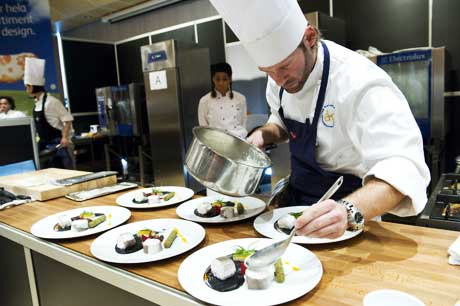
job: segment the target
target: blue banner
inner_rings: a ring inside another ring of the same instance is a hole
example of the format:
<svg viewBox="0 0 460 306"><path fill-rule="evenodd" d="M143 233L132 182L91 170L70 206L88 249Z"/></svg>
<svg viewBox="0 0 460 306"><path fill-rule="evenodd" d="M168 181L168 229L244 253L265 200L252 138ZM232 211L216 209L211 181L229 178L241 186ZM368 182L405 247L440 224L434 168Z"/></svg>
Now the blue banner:
<svg viewBox="0 0 460 306"><path fill-rule="evenodd" d="M53 52L51 25L49 4L48 0L2 0L0 3L0 95L5 95L12 96L16 101L16 108L30 114L33 104L25 92L23 81L25 57L34 57L46 60L45 71L45 75L46 83L45 87L48 92L58 92L57 87L58 83L57 78Z"/></svg>

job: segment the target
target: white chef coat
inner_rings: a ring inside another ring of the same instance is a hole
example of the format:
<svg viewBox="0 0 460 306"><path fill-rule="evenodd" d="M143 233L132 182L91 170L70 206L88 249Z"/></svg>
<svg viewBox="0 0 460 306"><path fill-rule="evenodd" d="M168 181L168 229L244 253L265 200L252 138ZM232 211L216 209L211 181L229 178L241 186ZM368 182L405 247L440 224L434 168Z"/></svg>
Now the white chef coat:
<svg viewBox="0 0 460 306"><path fill-rule="evenodd" d="M246 125L247 115L247 108L245 96L233 90L233 99L230 99L229 94L229 90L224 97L220 92L216 91L216 98L212 98L210 93L204 96L200 99L198 111L198 117L200 126L208 126L222 129L239 137L246 137L247 135Z"/></svg>
<svg viewBox="0 0 460 306"><path fill-rule="evenodd" d="M9 110L9 111L5 113L6 112L1 112L0 115L0 119L20 118L26 117L26 116L23 112L14 110Z"/></svg>
<svg viewBox="0 0 460 306"><path fill-rule="evenodd" d="M330 52L330 73L322 112L318 122L316 160L324 170L351 174L362 178L363 185L369 178L374 177L384 180L406 196L404 200L390 212L399 216L415 215L422 211L427 201L426 188L430 180L430 173L424 160L423 143L420 131L409 107L407 100L385 72L369 60L354 52L330 41L324 40ZM315 66L301 91L293 94L284 91L282 102L285 117L304 123L307 117L313 120L316 103L320 87L324 55L323 47L319 45L317 58ZM275 123L286 129L279 115L279 86L269 77L267 88L267 99L272 112L268 122Z"/></svg>
<svg viewBox="0 0 460 306"><path fill-rule="evenodd" d="M64 122L73 121L73 117L59 100L48 93L47 94L47 99L45 105L45 116L48 123L53 127L57 129L62 131L64 126ZM42 94L35 103L35 111L42 111L42 101L45 94Z"/></svg>

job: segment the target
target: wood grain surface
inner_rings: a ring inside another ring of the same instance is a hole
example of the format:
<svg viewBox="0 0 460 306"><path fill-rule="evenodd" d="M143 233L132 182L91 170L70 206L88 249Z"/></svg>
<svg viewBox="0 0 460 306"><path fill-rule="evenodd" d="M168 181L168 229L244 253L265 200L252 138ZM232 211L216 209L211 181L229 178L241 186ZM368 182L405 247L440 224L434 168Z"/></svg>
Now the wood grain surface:
<svg viewBox="0 0 460 306"><path fill-rule="evenodd" d="M427 305L452 306L460 299L460 266L452 266L447 263L447 248L459 236L458 232L383 222L368 222L364 233L350 240L332 244L308 246L309 249L317 255L323 264L324 274L318 286L306 295L288 304L291 305L315 305L319 306L362 305L362 299L368 292L382 288L402 290L416 296ZM199 246L183 255L159 262L134 265L115 265L128 271L163 284L183 291L177 279L177 271L182 261L195 250L215 243L231 239L241 238L260 237L252 227L253 219L231 224L219 225L204 225L206 232L206 238ZM82 202L76 202L63 198L42 202L36 202L0 211L0 222L30 233L30 228L34 223L51 214L75 208L98 205L115 205L115 199L120 193ZM144 220L162 218L178 218L175 212L176 206L162 209L133 210L129 223ZM58 244L91 257L90 246L96 236L60 241Z"/></svg>
<svg viewBox="0 0 460 306"><path fill-rule="evenodd" d="M114 175L76 184L69 186L61 186L53 185L50 180L64 179L92 173L90 172L53 168L47 168L49 169L38 170L36 171L0 177L0 187L3 187L7 190L16 194L28 195L40 201L58 198L63 196L69 193L103 187L115 184L117 183L116 175Z"/></svg>

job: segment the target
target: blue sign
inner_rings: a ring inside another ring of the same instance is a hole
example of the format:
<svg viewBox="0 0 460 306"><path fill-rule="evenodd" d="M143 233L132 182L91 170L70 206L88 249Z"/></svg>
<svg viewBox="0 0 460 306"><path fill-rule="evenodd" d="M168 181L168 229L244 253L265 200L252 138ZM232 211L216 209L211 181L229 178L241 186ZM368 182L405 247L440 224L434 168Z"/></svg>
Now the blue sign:
<svg viewBox="0 0 460 306"><path fill-rule="evenodd" d="M148 54L148 58L147 59L148 64L155 62L163 61L167 60L167 55L165 51L163 50L155 52L153 52Z"/></svg>
<svg viewBox="0 0 460 306"><path fill-rule="evenodd" d="M381 55L377 57L377 65L381 66L382 65L397 63L405 62L422 61L431 60L432 54L431 50L426 50L420 51L412 51L400 52L393 54L389 54Z"/></svg>
<svg viewBox="0 0 460 306"><path fill-rule="evenodd" d="M57 88L58 84L54 59L53 50L49 4L48 0L1 0L0 6L0 95L8 95L13 97L16 101L17 108L21 110L26 111L30 114L32 103L25 93L25 88L23 83L24 67L26 57L34 57L46 60L45 71L45 75L46 83L45 87L48 92L58 92Z"/></svg>

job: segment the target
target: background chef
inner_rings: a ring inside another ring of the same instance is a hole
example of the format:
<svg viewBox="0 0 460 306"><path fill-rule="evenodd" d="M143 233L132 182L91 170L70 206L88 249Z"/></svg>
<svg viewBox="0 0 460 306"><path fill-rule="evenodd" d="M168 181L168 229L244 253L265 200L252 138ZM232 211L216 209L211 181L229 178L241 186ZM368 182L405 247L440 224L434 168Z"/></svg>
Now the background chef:
<svg viewBox="0 0 460 306"><path fill-rule="evenodd" d="M70 136L72 125L73 117L59 100L47 93L44 87L45 83L44 73L45 71L45 60L34 58L26 58L25 65L24 83L26 87L26 92L35 99L35 104L33 112L33 116L35 123L37 132L39 136L39 150L49 149L59 144L62 146L56 153L50 163L45 167L57 167L70 169L74 168L72 153L72 148Z"/></svg>
<svg viewBox="0 0 460 306"><path fill-rule="evenodd" d="M212 86L211 91L200 99L198 111L199 126L208 126L222 129L235 135L241 137L247 137L246 123L247 117L247 108L245 96L238 92L232 90L232 67L227 63L219 63L211 66Z"/></svg>
<svg viewBox="0 0 460 306"><path fill-rule="evenodd" d="M268 73L267 98L272 113L267 124L250 136L249 140L260 147L266 144L289 140L291 156L290 205L310 205L316 202L341 174L345 176L344 184L333 200L327 200L307 208L302 217L297 220L298 233L315 237L335 238L341 236L347 228L360 229L363 225L362 216L370 219L388 212L401 216L415 215L422 210L426 202L426 188L430 179L429 171L424 161L422 137L405 98L385 72L363 57L330 41L320 39L318 31L308 24L296 0L265 0L243 1L210 0L237 36L262 71Z"/></svg>
<svg viewBox="0 0 460 306"><path fill-rule="evenodd" d="M0 119L18 118L25 117L27 116L23 113L23 112L15 110L15 102L13 98L9 96L0 96Z"/></svg>

